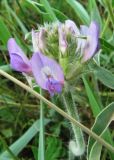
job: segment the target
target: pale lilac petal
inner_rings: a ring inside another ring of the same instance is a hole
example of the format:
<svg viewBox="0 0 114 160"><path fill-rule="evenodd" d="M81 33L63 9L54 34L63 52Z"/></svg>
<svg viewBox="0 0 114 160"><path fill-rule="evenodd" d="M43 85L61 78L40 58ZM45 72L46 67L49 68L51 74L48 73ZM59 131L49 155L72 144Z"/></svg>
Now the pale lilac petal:
<svg viewBox="0 0 114 160"><path fill-rule="evenodd" d="M71 32L71 33L76 35L76 36L80 35L80 32L78 28L75 23L71 20L66 20L65 23L65 28L67 33Z"/></svg>
<svg viewBox="0 0 114 160"><path fill-rule="evenodd" d="M38 83L39 86L44 89L49 91L50 93L53 92L58 92L58 93L62 90L62 86L60 89L60 85L63 86L64 81L64 77L63 72L61 68L58 63L54 60L50 58L49 58L41 53L39 52L35 53L34 53L31 59L32 71L37 83ZM53 80L52 82L50 78L54 79Z"/></svg>
<svg viewBox="0 0 114 160"><path fill-rule="evenodd" d="M80 56L81 55L83 54L83 50L86 43L86 39L85 39L82 37L83 38L77 38L77 45L76 52L80 52ZM88 32L88 27L84 25L81 25L80 28L80 37L82 36L87 36Z"/></svg>
<svg viewBox="0 0 114 160"><path fill-rule="evenodd" d="M67 43L65 31L64 33L63 29L62 24L59 24L58 28L59 40L59 49L63 55L65 53L67 49L67 45L69 45Z"/></svg>
<svg viewBox="0 0 114 160"><path fill-rule="evenodd" d="M42 61L44 66L48 66L51 70L53 76L55 80L60 81L62 83L64 83L64 75L62 69L58 63L54 60L50 58L49 58L46 56L40 53L39 54L39 55Z"/></svg>
<svg viewBox="0 0 114 160"><path fill-rule="evenodd" d="M21 49L17 44L18 43L16 43L14 38L10 38L8 41L8 49L10 57L10 61L11 67L15 70L20 72L31 73L31 68L29 59L28 59Z"/></svg>
<svg viewBox="0 0 114 160"><path fill-rule="evenodd" d="M88 34L89 29L88 26L82 25L80 27L80 31L81 35L85 36L89 35Z"/></svg>
<svg viewBox="0 0 114 160"><path fill-rule="evenodd" d="M44 65L42 61L42 60L37 52L35 53L34 53L31 59L32 71L36 81L41 88L44 89L48 89L46 87L46 83L47 79L46 78L43 74L42 71L42 67L43 69Z"/></svg>
<svg viewBox="0 0 114 160"><path fill-rule="evenodd" d="M99 31L99 27L97 23L95 22L91 22L90 26L88 30L87 40L85 46L83 50L83 57L82 61L84 62L88 60L93 56L94 56L95 52L97 51L98 45Z"/></svg>

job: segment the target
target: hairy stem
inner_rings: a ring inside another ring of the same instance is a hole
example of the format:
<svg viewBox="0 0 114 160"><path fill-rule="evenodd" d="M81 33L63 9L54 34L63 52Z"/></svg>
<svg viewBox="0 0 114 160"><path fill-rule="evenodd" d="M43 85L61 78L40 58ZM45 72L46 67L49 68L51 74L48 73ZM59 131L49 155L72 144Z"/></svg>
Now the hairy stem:
<svg viewBox="0 0 114 160"><path fill-rule="evenodd" d="M75 156L80 156L84 153L85 149L85 144L83 135L82 130L78 127L74 125L75 124L71 122L71 125L73 130L74 136L74 140L71 140L69 144L69 148ZM78 121L79 121L79 117L78 112L76 105L74 101L74 99L72 95L72 94L69 93L69 94L62 96L63 102L68 114L72 117Z"/></svg>

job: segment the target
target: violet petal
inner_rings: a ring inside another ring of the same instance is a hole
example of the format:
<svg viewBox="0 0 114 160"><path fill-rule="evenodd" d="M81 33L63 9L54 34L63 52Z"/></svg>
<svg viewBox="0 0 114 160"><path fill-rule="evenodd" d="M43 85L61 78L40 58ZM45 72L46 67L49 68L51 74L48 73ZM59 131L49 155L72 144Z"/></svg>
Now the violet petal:
<svg viewBox="0 0 114 160"><path fill-rule="evenodd" d="M46 84L48 90L52 97L55 93L61 93L63 85L57 81L52 78L49 78Z"/></svg>
<svg viewBox="0 0 114 160"><path fill-rule="evenodd" d="M30 62L29 60L21 49L17 44L14 38L10 38L8 41L8 49L10 57L10 61L11 67L15 70L20 72L31 73L31 69Z"/></svg>
<svg viewBox="0 0 114 160"><path fill-rule="evenodd" d="M32 71L37 83L38 83L38 84L42 89L46 89L46 80L47 80L45 76L46 75L43 75L42 69L44 66L42 60L39 55L37 51L36 53L34 53L31 59Z"/></svg>
<svg viewBox="0 0 114 160"><path fill-rule="evenodd" d="M86 40L87 39L82 38L77 38L78 40L77 41L77 45L76 52L80 52L80 53L82 57L84 46L85 48ZM84 25L81 25L80 28L80 36L87 36L88 32L88 27Z"/></svg>
<svg viewBox="0 0 114 160"><path fill-rule="evenodd" d="M62 86L64 82L64 76L61 68L58 63L54 60L50 58L49 58L41 53L39 52L36 53L34 53L31 59L31 62L33 74L36 80L36 81L40 87L49 91L50 92L49 88L48 88L50 84L51 82L47 84L47 83L51 76L54 80L55 83L55 81L61 84ZM57 87L56 91L58 92L59 89ZM53 85L55 84L53 83L52 83ZM48 84L48 87L47 86Z"/></svg>
<svg viewBox="0 0 114 160"><path fill-rule="evenodd" d="M83 56L82 61L84 62L88 60L93 56L94 56L95 52L97 51L98 45L99 41L98 43L99 33L99 27L97 23L95 22L91 22L90 26L88 30L87 40L85 46L83 50Z"/></svg>

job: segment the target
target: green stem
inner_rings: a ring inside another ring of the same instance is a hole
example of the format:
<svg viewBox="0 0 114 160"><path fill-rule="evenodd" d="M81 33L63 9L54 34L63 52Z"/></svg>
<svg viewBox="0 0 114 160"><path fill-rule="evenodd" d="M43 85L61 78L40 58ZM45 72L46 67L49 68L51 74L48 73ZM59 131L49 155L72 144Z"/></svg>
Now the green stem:
<svg viewBox="0 0 114 160"><path fill-rule="evenodd" d="M75 125L78 127L79 127L90 136L92 137L101 144L111 151L114 152L114 147L113 147L103 139L89 129L79 122L77 121L69 115L66 113L61 109L54 104L52 103L41 95L39 94L28 86L23 83L12 76L5 72L0 69L0 74L13 82L18 85L22 88L26 90L28 92L35 96L37 98L41 100L46 104L55 110L64 117L69 120Z"/></svg>
<svg viewBox="0 0 114 160"><path fill-rule="evenodd" d="M112 7L111 2L111 0L105 0L105 2L109 15L112 22L113 27L114 29L114 16Z"/></svg>
<svg viewBox="0 0 114 160"><path fill-rule="evenodd" d="M40 100L40 129L39 140L38 155L38 160L45 160L45 149L44 134L44 107L43 102L44 101ZM40 93L42 96L43 92L42 89L40 89Z"/></svg>
<svg viewBox="0 0 114 160"><path fill-rule="evenodd" d="M71 122L72 130L73 128L74 137L75 139L70 141L69 146L69 151L70 149L75 156L80 156L84 153L85 149L85 144L83 135L82 130ZM78 112L74 99L72 95L72 93L67 94L69 93L65 94L66 95L62 96L63 102L68 114L72 117L78 121L79 121L79 117Z"/></svg>

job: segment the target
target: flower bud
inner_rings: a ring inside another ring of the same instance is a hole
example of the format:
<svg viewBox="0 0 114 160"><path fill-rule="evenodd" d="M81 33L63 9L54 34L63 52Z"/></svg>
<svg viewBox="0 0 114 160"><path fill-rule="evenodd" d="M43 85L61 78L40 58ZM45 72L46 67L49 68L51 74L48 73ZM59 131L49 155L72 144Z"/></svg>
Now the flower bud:
<svg viewBox="0 0 114 160"><path fill-rule="evenodd" d="M77 36L80 35L80 32L78 28L75 23L71 20L66 20L65 23L65 28L66 34L70 34L68 33L73 34Z"/></svg>
<svg viewBox="0 0 114 160"><path fill-rule="evenodd" d="M42 27L41 30L38 32L34 32L36 31L32 30L32 38L33 48L34 52L41 51L45 50L46 45L45 44L45 31Z"/></svg>
<svg viewBox="0 0 114 160"><path fill-rule="evenodd" d="M68 43L67 45L66 35L64 31L63 32L63 27L61 23L58 27L59 41L59 49L63 55L64 55L67 49Z"/></svg>

